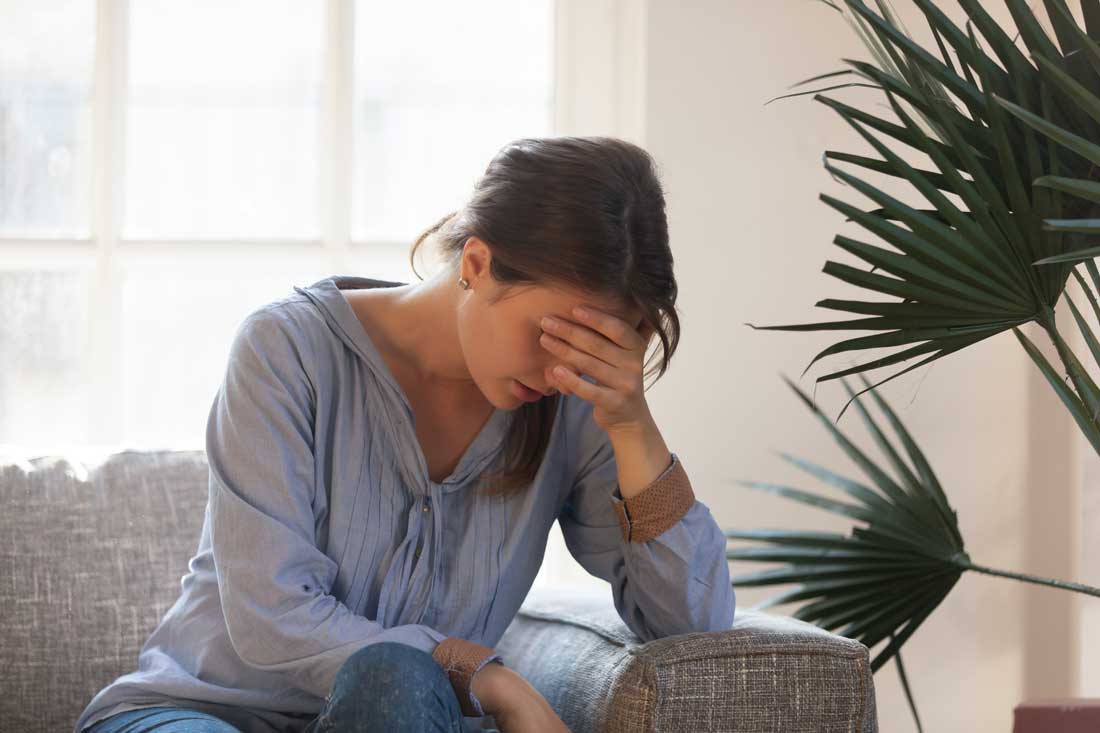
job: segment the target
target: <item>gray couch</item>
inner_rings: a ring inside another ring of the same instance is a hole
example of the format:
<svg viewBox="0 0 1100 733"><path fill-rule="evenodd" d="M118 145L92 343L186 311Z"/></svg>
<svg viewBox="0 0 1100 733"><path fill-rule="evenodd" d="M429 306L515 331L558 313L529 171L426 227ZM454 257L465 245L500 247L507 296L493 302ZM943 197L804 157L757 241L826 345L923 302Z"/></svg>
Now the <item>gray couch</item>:
<svg viewBox="0 0 1100 733"><path fill-rule="evenodd" d="M133 670L141 644L178 595L180 579L197 544L207 497L207 467L203 451L117 451L95 457L17 455L9 449L0 455L0 650L0 729L29 733L43 731L67 733L92 695L117 676ZM685 634L642 644L617 616L608 594L563 596L532 593L496 647L506 661L542 693L572 731L698 731L877 732L874 688L866 646L791 618L738 608L733 627L728 631Z"/></svg>

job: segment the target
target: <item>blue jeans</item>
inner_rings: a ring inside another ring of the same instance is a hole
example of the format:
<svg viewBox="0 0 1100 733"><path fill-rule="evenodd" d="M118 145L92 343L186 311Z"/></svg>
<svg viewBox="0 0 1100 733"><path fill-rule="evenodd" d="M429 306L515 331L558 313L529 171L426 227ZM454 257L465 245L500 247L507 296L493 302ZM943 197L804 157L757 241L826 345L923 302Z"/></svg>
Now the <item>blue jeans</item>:
<svg viewBox="0 0 1100 733"><path fill-rule="evenodd" d="M392 733L430 731L445 733L465 733L466 729L459 702L445 672L429 654L412 646L395 642L378 642L359 649L346 660L335 678L331 692L319 714L303 729L302 733ZM117 713L96 723L85 733L242 733L237 727L211 714L181 707L151 707Z"/></svg>

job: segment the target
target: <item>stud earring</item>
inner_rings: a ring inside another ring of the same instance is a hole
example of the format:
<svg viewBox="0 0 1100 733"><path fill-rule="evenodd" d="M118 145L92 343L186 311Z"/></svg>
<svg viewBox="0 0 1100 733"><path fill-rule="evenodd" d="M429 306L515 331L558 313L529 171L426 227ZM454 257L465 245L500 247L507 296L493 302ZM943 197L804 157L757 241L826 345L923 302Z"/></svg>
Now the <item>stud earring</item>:
<svg viewBox="0 0 1100 733"><path fill-rule="evenodd" d="M463 289L469 289L470 285L469 281L466 278L460 277L458 281L460 285Z"/></svg>

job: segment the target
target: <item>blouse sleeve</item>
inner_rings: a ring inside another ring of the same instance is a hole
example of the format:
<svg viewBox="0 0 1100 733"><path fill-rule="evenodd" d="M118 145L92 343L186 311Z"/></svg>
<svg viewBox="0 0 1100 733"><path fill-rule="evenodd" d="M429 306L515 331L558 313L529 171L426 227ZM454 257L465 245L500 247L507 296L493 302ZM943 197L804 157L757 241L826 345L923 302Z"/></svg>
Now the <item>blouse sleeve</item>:
<svg viewBox="0 0 1100 733"><path fill-rule="evenodd" d="M241 661L257 669L284 674L297 688L325 698L342 664L354 652L369 644L387 641L407 644L430 653L448 675L465 715L485 714L470 686L472 675L488 662L504 662L492 649L418 623L388 627L355 613L330 593L339 567L316 544L314 437L315 391L308 371L310 362L285 315L269 307L250 314L237 329L231 345L227 369L208 416L205 447L209 470L209 504L211 540L220 598L230 641Z"/></svg>
<svg viewBox="0 0 1100 733"><path fill-rule="evenodd" d="M575 559L591 574L610 582L614 604L624 623L644 641L690 632L730 629L734 618L735 598L726 557L726 537L705 504L696 499L680 458L674 451L668 468L639 493L624 500L619 489L614 449L606 432L594 422L588 409L581 424L576 449L580 467L558 518L567 547Z"/></svg>

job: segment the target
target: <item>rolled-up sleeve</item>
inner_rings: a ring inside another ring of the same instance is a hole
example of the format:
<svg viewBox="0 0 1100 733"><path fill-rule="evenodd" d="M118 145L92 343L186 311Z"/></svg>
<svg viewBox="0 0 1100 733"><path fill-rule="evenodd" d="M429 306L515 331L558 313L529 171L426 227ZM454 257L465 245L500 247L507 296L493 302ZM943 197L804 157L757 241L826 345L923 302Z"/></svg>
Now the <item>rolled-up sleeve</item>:
<svg viewBox="0 0 1100 733"><path fill-rule="evenodd" d="M426 625L410 624L387 627L353 612L331 594L338 567L316 543L314 422L316 395L310 372L311 354L287 317L275 309L267 308L251 313L238 328L231 344L227 369L208 416L205 447L209 470L209 505L212 547L221 604L231 643L242 662L257 669L283 674L296 687L324 699L329 693L338 670L351 654L366 645L383 641L400 642L430 653L448 674L465 715L485 714L469 685L474 673L490 661L504 663L499 654L475 642L448 636Z"/></svg>
<svg viewBox="0 0 1100 733"><path fill-rule="evenodd" d="M706 505L697 499L679 456L673 452L669 466L640 492L626 499L621 496L613 447L606 432L593 421L589 410L575 437L574 455L580 465L558 518L565 542L572 555L590 574L610 582L615 607L626 625L644 641L695 631L726 630L732 626L736 600L726 558L726 537Z"/></svg>

